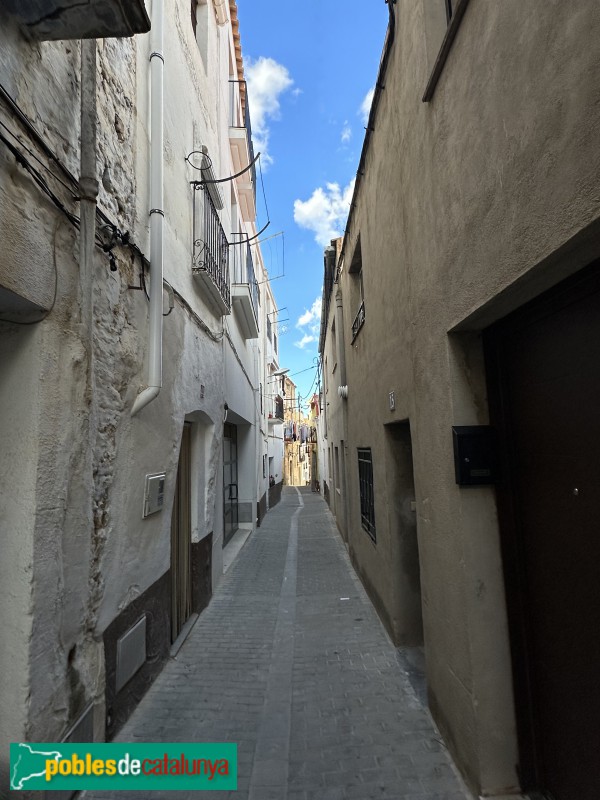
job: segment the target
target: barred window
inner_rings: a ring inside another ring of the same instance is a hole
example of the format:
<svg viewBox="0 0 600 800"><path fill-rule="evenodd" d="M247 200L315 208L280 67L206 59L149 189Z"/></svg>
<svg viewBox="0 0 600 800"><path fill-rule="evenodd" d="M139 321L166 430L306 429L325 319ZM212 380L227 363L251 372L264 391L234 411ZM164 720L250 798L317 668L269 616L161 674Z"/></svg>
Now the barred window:
<svg viewBox="0 0 600 800"><path fill-rule="evenodd" d="M357 448L358 456L361 520L362 526L375 543L376 540L375 515L374 508L373 467L371 448Z"/></svg>

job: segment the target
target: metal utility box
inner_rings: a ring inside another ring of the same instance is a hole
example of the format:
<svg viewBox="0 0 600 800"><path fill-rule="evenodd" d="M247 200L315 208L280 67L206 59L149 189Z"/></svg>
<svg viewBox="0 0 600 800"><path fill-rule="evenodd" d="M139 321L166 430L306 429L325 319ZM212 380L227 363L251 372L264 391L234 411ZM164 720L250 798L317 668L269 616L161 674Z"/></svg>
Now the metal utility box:
<svg viewBox="0 0 600 800"><path fill-rule="evenodd" d="M494 484L497 480L497 464L495 440L493 427L488 426L452 426L456 484L464 486L485 485Z"/></svg>
<svg viewBox="0 0 600 800"><path fill-rule="evenodd" d="M143 516L144 518L152 514L162 510L164 502L164 490L166 473L161 473L149 474L145 476L145 484L144 499Z"/></svg>

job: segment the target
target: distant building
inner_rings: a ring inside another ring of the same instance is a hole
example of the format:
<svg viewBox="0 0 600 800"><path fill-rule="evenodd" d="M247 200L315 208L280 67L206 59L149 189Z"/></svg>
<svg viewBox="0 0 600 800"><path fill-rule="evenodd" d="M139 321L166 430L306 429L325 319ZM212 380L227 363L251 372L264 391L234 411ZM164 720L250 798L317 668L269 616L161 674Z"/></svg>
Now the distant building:
<svg viewBox="0 0 600 800"><path fill-rule="evenodd" d="M344 241L325 250L322 344L328 499L353 562L395 643L424 648L430 708L448 745L475 794L490 798L533 792L560 800L597 798L600 781L600 645L595 633L600 615L599 460L600 260L600 47L600 7L585 0L567 3L412 0L388 4L390 20Z"/></svg>
<svg viewBox="0 0 600 800"><path fill-rule="evenodd" d="M284 424L283 428L285 449L284 456L284 484L292 486L307 486L311 484L313 473L313 453L316 443L316 429L313 418L305 413L301 397L296 394L296 386L290 378L286 377L285 382L284 413Z"/></svg>

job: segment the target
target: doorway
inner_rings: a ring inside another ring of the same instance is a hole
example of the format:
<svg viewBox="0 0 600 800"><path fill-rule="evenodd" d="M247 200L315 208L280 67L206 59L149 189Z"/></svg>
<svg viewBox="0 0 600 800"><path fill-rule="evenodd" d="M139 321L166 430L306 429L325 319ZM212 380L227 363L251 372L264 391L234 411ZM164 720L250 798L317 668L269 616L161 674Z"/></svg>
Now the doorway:
<svg viewBox="0 0 600 800"><path fill-rule="evenodd" d="M192 611L191 517L191 423L186 422L183 427L171 523L171 640L175 641Z"/></svg>
<svg viewBox="0 0 600 800"><path fill-rule="evenodd" d="M497 491L510 628L519 739L522 789L539 791L552 800L597 800L600 783L600 692L597 685L600 672L600 582L597 577L600 560L600 430L600 281L597 263L489 329L485 336L491 416L500 433L502 479Z"/></svg>
<svg viewBox="0 0 600 800"><path fill-rule="evenodd" d="M411 431L409 420L385 425L387 452L387 470L389 509L389 521L394 574L396 586L395 610L393 622L393 634L395 643L404 647L421 648L421 653L415 652L414 657L424 666L422 651L423 641L423 627L419 553Z"/></svg>
<svg viewBox="0 0 600 800"><path fill-rule="evenodd" d="M223 447L223 481L224 503L224 529L223 546L225 547L238 529L239 525L238 486L238 453L237 426L225 422L224 428Z"/></svg>

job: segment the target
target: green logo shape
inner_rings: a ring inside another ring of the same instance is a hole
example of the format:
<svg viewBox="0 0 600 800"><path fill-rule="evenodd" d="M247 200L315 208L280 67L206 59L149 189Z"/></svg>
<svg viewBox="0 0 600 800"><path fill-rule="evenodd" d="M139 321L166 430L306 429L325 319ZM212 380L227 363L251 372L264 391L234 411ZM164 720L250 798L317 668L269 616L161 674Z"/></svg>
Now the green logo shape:
<svg viewBox="0 0 600 800"><path fill-rule="evenodd" d="M88 789L111 790L237 790L237 744L225 743L79 743L75 744L39 743L11 743L10 748L10 788L14 790L81 790Z"/></svg>

